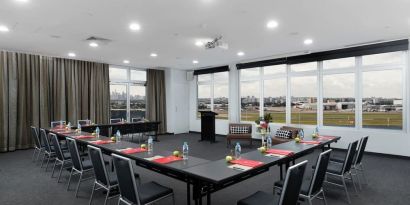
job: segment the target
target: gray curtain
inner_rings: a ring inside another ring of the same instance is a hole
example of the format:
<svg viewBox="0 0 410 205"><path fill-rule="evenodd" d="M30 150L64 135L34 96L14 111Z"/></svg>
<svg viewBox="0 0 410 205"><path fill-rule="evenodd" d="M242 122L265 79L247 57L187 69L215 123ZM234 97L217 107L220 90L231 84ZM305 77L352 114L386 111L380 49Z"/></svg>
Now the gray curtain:
<svg viewBox="0 0 410 205"><path fill-rule="evenodd" d="M161 134L166 133L167 122L166 121L166 105L165 82L165 73L163 70L159 70L149 69L147 71L146 102L146 118L151 121L160 121L161 123L159 127L158 133Z"/></svg>
<svg viewBox="0 0 410 205"><path fill-rule="evenodd" d="M0 152L13 151L17 149L24 149L32 147L33 143L31 134L29 129L31 125L38 127L50 127L50 121L59 120L65 120L75 123L79 119L90 119L94 122L101 123L107 123L109 118L109 69L107 64L89 62L32 55L19 53L0 51L0 93L2 97L0 101Z"/></svg>

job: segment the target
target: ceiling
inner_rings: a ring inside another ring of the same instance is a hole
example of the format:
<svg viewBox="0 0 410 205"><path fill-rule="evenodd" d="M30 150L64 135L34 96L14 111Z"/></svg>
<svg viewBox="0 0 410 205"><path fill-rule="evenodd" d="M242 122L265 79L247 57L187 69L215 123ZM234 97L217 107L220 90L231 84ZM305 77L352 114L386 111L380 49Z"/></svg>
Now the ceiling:
<svg viewBox="0 0 410 205"><path fill-rule="evenodd" d="M308 51L316 51L340 48L354 44L383 40L392 40L410 37L410 1L406 0L312 0L308 1L298 0L259 0L255 1L245 0L105 0L29 0L25 3L14 0L1 0L0 5L0 25L6 25L11 31L0 34L0 49L19 51L67 58L70 51L76 53L78 59L102 62L123 66L123 60L130 60L129 66L141 68L160 67L183 69L192 69L262 59L280 55L290 55ZM195 45L196 40L212 38L223 34L223 40L229 44L229 50L219 49L207 50ZM112 41L95 48L90 47L84 39L93 36L109 39ZM269 20L276 20L280 25L274 29L269 29L265 26ZM138 31L131 31L128 25L136 21L142 28ZM302 43L307 38L313 39L313 44L307 46ZM245 56L237 56L237 51L243 51ZM150 57L151 52L159 54L156 58ZM198 60L199 64L193 64L192 60Z"/></svg>

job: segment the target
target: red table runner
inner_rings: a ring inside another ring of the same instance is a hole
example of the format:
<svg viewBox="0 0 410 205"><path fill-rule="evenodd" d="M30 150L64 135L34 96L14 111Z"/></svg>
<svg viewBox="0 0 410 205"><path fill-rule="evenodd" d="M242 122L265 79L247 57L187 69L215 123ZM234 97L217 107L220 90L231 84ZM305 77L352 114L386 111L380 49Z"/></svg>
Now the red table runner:
<svg viewBox="0 0 410 205"><path fill-rule="evenodd" d="M234 160L230 161L230 163L237 164L245 166L254 168L260 166L264 164L263 162L253 160L243 159L236 159L238 160Z"/></svg>
<svg viewBox="0 0 410 205"><path fill-rule="evenodd" d="M78 136L73 136L73 138L78 139L90 139L95 138L95 136L89 135L82 135Z"/></svg>
<svg viewBox="0 0 410 205"><path fill-rule="evenodd" d="M127 154L131 154L143 152L147 151L147 149L141 148L128 148L130 149L125 149L121 151L122 153Z"/></svg>
<svg viewBox="0 0 410 205"><path fill-rule="evenodd" d="M292 151L286 150L274 149L270 149L266 151L266 153L271 154L281 155L288 156L292 155L295 153Z"/></svg>
<svg viewBox="0 0 410 205"><path fill-rule="evenodd" d="M70 134L75 132L75 130L63 130L61 131L57 131L57 133L62 134Z"/></svg>
<svg viewBox="0 0 410 205"><path fill-rule="evenodd" d="M316 139L321 140L332 140L336 138L333 136L320 136Z"/></svg>
<svg viewBox="0 0 410 205"><path fill-rule="evenodd" d="M172 155L170 156L164 157L153 160L153 161L161 164L165 164L181 160L183 159L181 157L177 157Z"/></svg>
<svg viewBox="0 0 410 205"><path fill-rule="evenodd" d="M313 141L301 140L300 143L305 144L313 145L317 145L321 143L320 141Z"/></svg>
<svg viewBox="0 0 410 205"><path fill-rule="evenodd" d="M107 144L112 143L114 142L111 140L99 140L95 141L90 142L97 145Z"/></svg>

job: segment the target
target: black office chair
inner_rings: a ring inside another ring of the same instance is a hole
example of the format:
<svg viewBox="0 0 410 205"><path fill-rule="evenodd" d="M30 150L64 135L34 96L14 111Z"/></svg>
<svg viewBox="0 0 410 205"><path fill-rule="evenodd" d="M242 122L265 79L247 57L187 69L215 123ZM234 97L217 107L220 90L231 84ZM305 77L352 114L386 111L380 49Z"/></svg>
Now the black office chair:
<svg viewBox="0 0 410 205"><path fill-rule="evenodd" d="M65 168L71 167L72 166L71 157L69 152L63 152L60 145L59 141L56 135L50 132L51 142L55 150L56 156L55 163L54 163L51 177L53 177L56 166L60 166L60 169L57 182L60 182L60 178L62 173L62 170Z"/></svg>
<svg viewBox="0 0 410 205"><path fill-rule="evenodd" d="M67 137L66 139L68 147L71 157L72 165L71 169L68 183L67 188L67 190L69 190L72 176L75 175L80 175L78 183L76 189L75 195L77 198L79 188L82 181L86 181L86 180L94 178L92 175L92 177L84 178L83 180L83 174L88 172L93 171L93 166L91 162L91 160L86 160L82 161L82 160L79 153L76 142L74 139L70 138Z"/></svg>
<svg viewBox="0 0 410 205"><path fill-rule="evenodd" d="M118 196L118 194L113 196L109 197L110 193L113 189L118 188L118 183L116 174L112 172L107 172L101 149L90 145L88 145L88 149L91 161L94 167L95 179L92 191L90 198L89 204L91 204L93 197L94 191L99 189L103 189L107 191L106 196L104 203L104 205L105 205L108 199L113 198ZM138 181L140 184L139 175L134 173L134 176ZM96 190L96 186L98 186L98 187Z"/></svg>
<svg viewBox="0 0 410 205"><path fill-rule="evenodd" d="M150 182L142 184L137 186L134 175L133 167L129 158L124 157L114 154L112 154L113 159L117 177L120 191L120 196L118 204L124 203L129 205L134 204L142 205L145 204L151 204L156 202L165 198L172 197L173 203L175 205L174 193L172 189L161 185L155 182Z"/></svg>
<svg viewBox="0 0 410 205"><path fill-rule="evenodd" d="M304 174L307 164L307 160L300 163L290 167L287 172L284 183L280 198L276 197L273 195L265 192L259 191L248 197L240 200L237 203L237 205L296 205L298 202L299 195L301 188Z"/></svg>
<svg viewBox="0 0 410 205"><path fill-rule="evenodd" d="M325 178L330 156L332 150L331 149L321 153L318 157L318 159L316 165L316 169L314 170L313 175L310 179L305 177L305 179L303 180L301 189L299 197L303 198L308 200L309 204L312 204L312 200L316 198L322 199L326 205L327 203L323 189L323 183ZM281 190L282 190L283 186L283 180L281 181L275 182L274 187L274 194L276 189ZM319 198L320 193L321 194L323 198Z"/></svg>
<svg viewBox="0 0 410 205"><path fill-rule="evenodd" d="M344 163L341 163L330 161L326 172L327 176L334 176L332 177L340 178L342 182L342 184L338 184L327 180L325 182L329 184L335 185L344 188L347 198L349 205L351 202L350 198L346 184L346 179L351 180L356 193L357 193L357 189L354 180L351 170L351 168L353 163L356 147L357 149L358 141L355 141L349 144L347 153L343 162Z"/></svg>
<svg viewBox="0 0 410 205"><path fill-rule="evenodd" d="M34 143L34 150L32 158L32 161L38 161L39 158L41 154L44 150L44 148L41 144L37 128L33 126L31 126L31 132L33 139ZM36 155L37 152L37 157L35 157Z"/></svg>
<svg viewBox="0 0 410 205"><path fill-rule="evenodd" d="M352 169L356 171L357 178L359 183L359 188L362 189L361 183L360 180L359 173L362 175L365 182L367 184L368 182L364 172L364 167L362 163L363 155L364 155L367 144L368 139L369 137L367 136L360 139L359 146L354 159L355 159L352 166ZM343 163L343 158L341 157L336 157L338 156L334 157L330 157L332 158L329 160L336 162Z"/></svg>
<svg viewBox="0 0 410 205"><path fill-rule="evenodd" d="M44 144L44 153L41 164L41 167L43 167L44 161L47 160L46 167L46 171L47 171L50 159L55 159L56 155L54 147L50 145L49 139L45 130L41 128L40 130L40 134L42 141Z"/></svg>

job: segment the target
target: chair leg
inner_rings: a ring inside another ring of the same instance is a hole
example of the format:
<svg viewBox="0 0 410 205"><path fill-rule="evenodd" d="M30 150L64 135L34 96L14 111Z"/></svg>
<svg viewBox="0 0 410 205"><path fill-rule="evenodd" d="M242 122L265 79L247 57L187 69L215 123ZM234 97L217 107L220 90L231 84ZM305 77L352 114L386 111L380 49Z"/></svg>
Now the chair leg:
<svg viewBox="0 0 410 205"><path fill-rule="evenodd" d="M47 171L51 157L52 156L49 156L46 163L46 167L45 171L47 172Z"/></svg>
<svg viewBox="0 0 410 205"><path fill-rule="evenodd" d="M343 175L341 176L342 180L342 181L344 188L347 198L349 204L351 204L350 196L349 195L345 181L345 179Z"/></svg>
<svg viewBox="0 0 410 205"><path fill-rule="evenodd" d="M362 184L359 174L360 174L358 169L356 167L354 168L355 172L355 175L357 179L357 181L359 185L359 190L362 190Z"/></svg>
<svg viewBox="0 0 410 205"><path fill-rule="evenodd" d="M51 178L53 178L54 173L57 162L57 159L56 159L53 166Z"/></svg>
<svg viewBox="0 0 410 205"><path fill-rule="evenodd" d="M364 167L362 163L360 163L360 170L363 176L365 183L366 184L368 184L368 180L366 176L365 175L365 171Z"/></svg>
<svg viewBox="0 0 410 205"><path fill-rule="evenodd" d="M46 160L47 153L46 155L45 151L43 157L41 161L41 166L40 166L42 169L44 162L45 158Z"/></svg>
<svg viewBox="0 0 410 205"><path fill-rule="evenodd" d="M71 168L70 174L68 182L67 191L68 191L70 186L71 180L73 173L73 168Z"/></svg>
<svg viewBox="0 0 410 205"><path fill-rule="evenodd" d="M96 181L95 180L92 188L91 197L90 195L89 205L93 204L92 203L93 196L95 189L96 185Z"/></svg>
<svg viewBox="0 0 410 205"><path fill-rule="evenodd" d="M356 194L357 196L358 192L356 186L355 181L353 177L352 172L349 172L349 174L351 178L352 183Z"/></svg>
<svg viewBox="0 0 410 205"><path fill-rule="evenodd" d="M173 193L172 197L173 205L175 205L175 195Z"/></svg>
<svg viewBox="0 0 410 205"><path fill-rule="evenodd" d="M322 190L323 200L325 205L327 205L327 201L325 195L324 190Z"/></svg>
<svg viewBox="0 0 410 205"><path fill-rule="evenodd" d="M61 165L58 177L58 181L57 181L59 184L60 180L62 171L64 166L64 162L62 162Z"/></svg>
<svg viewBox="0 0 410 205"><path fill-rule="evenodd" d="M40 149L36 158L36 163L38 161L40 156L42 152L42 150Z"/></svg>
<svg viewBox="0 0 410 205"><path fill-rule="evenodd" d="M34 162L36 151L37 153L37 148L34 148L33 154L32 157L32 161Z"/></svg>
<svg viewBox="0 0 410 205"><path fill-rule="evenodd" d="M106 205L108 199L111 189L108 189L107 193L105 198L104 205Z"/></svg>
<svg viewBox="0 0 410 205"><path fill-rule="evenodd" d="M77 199L78 195L78 192L82 179L83 172L81 172L80 175L76 190L75 196Z"/></svg>

